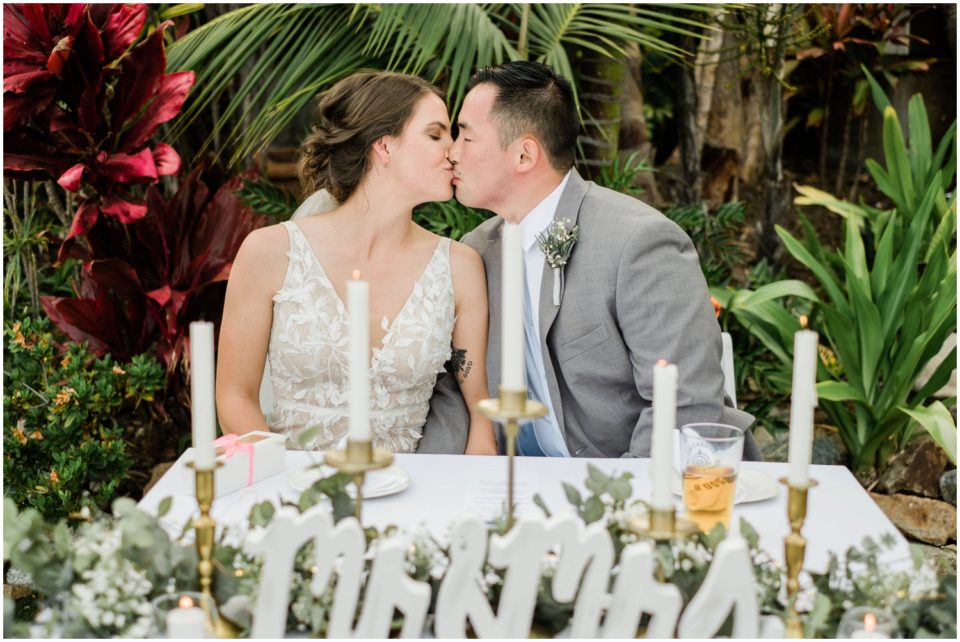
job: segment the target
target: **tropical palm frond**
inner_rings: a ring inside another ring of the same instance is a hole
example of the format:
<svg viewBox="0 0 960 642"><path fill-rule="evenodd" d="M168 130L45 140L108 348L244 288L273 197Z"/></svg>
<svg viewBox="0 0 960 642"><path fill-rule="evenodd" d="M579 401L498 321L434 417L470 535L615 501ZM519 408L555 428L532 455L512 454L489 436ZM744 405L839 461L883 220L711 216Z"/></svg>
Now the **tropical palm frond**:
<svg viewBox="0 0 960 642"><path fill-rule="evenodd" d="M370 62L362 53L363 41L355 33L366 16L348 5L319 5L257 4L225 14L178 40L169 50L167 66L173 70L193 69L197 75L195 87L182 114L171 129L170 137L175 140L231 88L234 95L218 118L198 155L207 151L215 137L228 127L222 146L234 150L228 165L233 166L265 146L298 112L320 88ZM237 78L244 79L234 88Z"/></svg>
<svg viewBox="0 0 960 642"><path fill-rule="evenodd" d="M385 68L416 74L422 74L435 83L445 75L448 104L453 112L458 108L470 77L477 68L517 59L519 55L499 23L505 5L465 3L436 5L416 4L384 4L372 29L365 52L375 57L390 53ZM430 66L432 73L423 73Z"/></svg>
<svg viewBox="0 0 960 642"><path fill-rule="evenodd" d="M446 86L448 104L455 113L463 99L470 76L478 68L520 58L516 43L517 17L527 11L530 55L577 83L569 52L575 47L617 58L629 43L677 57L686 53L656 34L675 33L695 35L704 28L693 14L718 10L711 6L684 5L681 12L670 5L556 4L290 4L263 3L235 9L190 32L167 49L169 70L194 70L198 78L179 118L171 124L170 139L177 140L202 115L221 108L198 154L231 149L230 167L236 166L269 143L319 91L352 72L363 67L387 68L417 74Z"/></svg>

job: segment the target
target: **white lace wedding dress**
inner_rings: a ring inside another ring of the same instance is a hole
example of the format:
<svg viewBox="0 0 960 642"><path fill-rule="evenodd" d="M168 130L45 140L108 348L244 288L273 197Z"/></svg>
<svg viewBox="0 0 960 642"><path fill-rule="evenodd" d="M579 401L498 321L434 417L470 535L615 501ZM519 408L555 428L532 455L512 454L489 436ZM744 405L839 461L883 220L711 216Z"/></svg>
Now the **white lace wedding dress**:
<svg viewBox="0 0 960 642"><path fill-rule="evenodd" d="M309 427L318 426L315 436L301 446L310 449L328 449L340 445L348 433L348 314L300 227L292 221L284 222L290 238L289 263L284 283L273 299L273 320L267 356L275 402L270 418L271 429L294 437ZM386 332L380 347L373 347L371 363L370 419L374 445L397 453L413 452L421 436L436 378L450 356L455 307L449 257L450 239L440 241L402 308L391 323L385 316L380 325ZM290 439L287 447L296 447L298 439Z"/></svg>

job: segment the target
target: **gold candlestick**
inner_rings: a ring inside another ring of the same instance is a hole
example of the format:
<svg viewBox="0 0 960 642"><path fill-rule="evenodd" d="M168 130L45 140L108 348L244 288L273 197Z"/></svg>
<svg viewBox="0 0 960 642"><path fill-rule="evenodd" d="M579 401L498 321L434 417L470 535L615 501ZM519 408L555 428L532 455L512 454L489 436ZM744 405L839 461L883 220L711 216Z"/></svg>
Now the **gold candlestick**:
<svg viewBox="0 0 960 642"><path fill-rule="evenodd" d="M545 405L536 401L527 399L527 388L513 389L506 389L500 385L499 390L499 398L486 399L479 402L477 408L479 412L490 419L503 424L505 433L508 462L508 505L507 518L508 528L513 526L514 519L514 462L516 447L516 441L521 423L529 421L546 415L548 411Z"/></svg>
<svg viewBox="0 0 960 642"><path fill-rule="evenodd" d="M352 476L356 487L355 514L357 521L361 520L363 496L362 491L366 473L370 471L385 468L391 465L393 461L393 454L383 449L374 448L370 440L355 440L348 438L345 450L333 450L325 452L325 463L335 468L340 472Z"/></svg>
<svg viewBox="0 0 960 642"><path fill-rule="evenodd" d="M195 470L195 495L201 514L194 522L196 544L198 556L198 578L201 592L210 597L210 602L204 601L202 606L206 612L210 603L216 604L212 589L214 567L215 521L210 514L215 495L214 472L224 464L215 460L213 468L198 468L194 462L190 462L185 465ZM240 628L221 615L215 619L215 631L218 638L236 638ZM212 619L212 614L207 612L207 617Z"/></svg>
<svg viewBox="0 0 960 642"><path fill-rule="evenodd" d="M638 535L650 538L658 542L665 542L677 539L684 539L697 532L697 527L695 523L685 517L677 515L675 506L668 509L651 509L646 516L631 517L627 521L627 526L630 531Z"/></svg>
<svg viewBox="0 0 960 642"><path fill-rule="evenodd" d="M212 598L213 556L213 551L215 536L215 523L210 513L215 494L214 475L214 470L224 464L216 460L212 468L198 468L195 462L191 462L186 465L195 470L195 493L200 512L200 516L194 521L195 539L198 556L198 576L201 592Z"/></svg>
<svg viewBox="0 0 960 642"><path fill-rule="evenodd" d="M799 587L799 574L802 569L805 552L806 539L800 534L807 512L807 502L808 490L818 483L814 480L809 480L803 485L791 485L787 478L783 476L779 481L788 487L788 501L787 510L791 531L784 541L784 556L787 568L787 595L789 607L786 623L786 633L788 638L795 639L803 638L802 624L796 608L795 600Z"/></svg>

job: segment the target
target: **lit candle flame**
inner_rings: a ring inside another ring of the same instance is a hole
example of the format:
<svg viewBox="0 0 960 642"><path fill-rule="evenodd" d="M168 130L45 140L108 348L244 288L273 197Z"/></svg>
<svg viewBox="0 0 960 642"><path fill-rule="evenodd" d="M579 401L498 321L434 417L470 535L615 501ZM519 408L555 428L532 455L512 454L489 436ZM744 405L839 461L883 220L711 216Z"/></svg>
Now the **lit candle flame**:
<svg viewBox="0 0 960 642"><path fill-rule="evenodd" d="M807 329L808 325L808 317L805 315L801 315L799 318L799 322L801 326L803 329Z"/></svg>
<svg viewBox="0 0 960 642"><path fill-rule="evenodd" d="M657 366L662 367L668 365L668 361L664 359L659 359L656 363Z"/></svg>
<svg viewBox="0 0 960 642"><path fill-rule="evenodd" d="M866 632L872 632L875 630L877 623L877 618L875 614L871 613L867 613L864 618L864 628Z"/></svg>
<svg viewBox="0 0 960 642"><path fill-rule="evenodd" d="M179 600L179 607L185 609L194 608L194 602L190 596L182 596Z"/></svg>
<svg viewBox="0 0 960 642"><path fill-rule="evenodd" d="M360 271L356 269L354 269L352 274L352 278L355 280L359 280L360 278Z"/></svg>

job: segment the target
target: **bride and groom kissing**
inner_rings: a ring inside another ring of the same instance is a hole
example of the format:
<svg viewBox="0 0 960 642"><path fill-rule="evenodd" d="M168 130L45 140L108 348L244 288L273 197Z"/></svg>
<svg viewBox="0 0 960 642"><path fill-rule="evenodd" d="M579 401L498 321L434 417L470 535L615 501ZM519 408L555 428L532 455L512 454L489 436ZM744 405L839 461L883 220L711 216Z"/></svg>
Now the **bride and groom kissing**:
<svg viewBox="0 0 960 642"><path fill-rule="evenodd" d="M716 420L746 429L753 417L724 403L720 332L695 248L680 228L649 205L582 179L573 167L579 123L571 83L543 64L520 61L480 69L471 79L454 131L439 89L417 77L389 72L358 72L337 83L320 99L319 121L303 145L298 168L310 197L293 220L251 232L238 252L230 275L219 341L216 406L224 433L260 430L310 435L303 448L335 448L348 434L348 322L344 296L347 281L358 271L370 287L370 419L374 445L394 452L498 454L495 427L476 410L478 401L498 394L501 353L501 238L504 221L521 226L525 266L525 368L528 396L547 405L548 415L522 427L518 454L591 457L648 457L651 445L653 366L661 358L678 365L677 424ZM457 242L435 235L412 221L412 209L423 202L449 200L454 195L461 204L496 214ZM575 235L575 243L562 269L541 248L551 231ZM275 405L267 421L259 405L259 393L265 362L269 367ZM747 431L744 458L761 458Z"/></svg>

